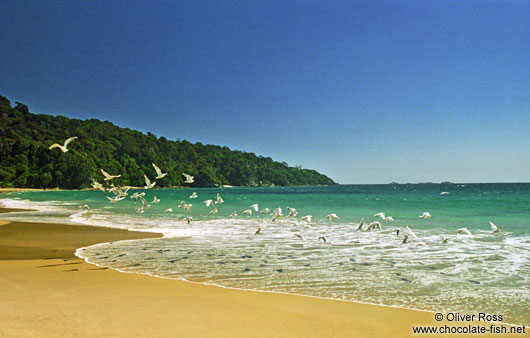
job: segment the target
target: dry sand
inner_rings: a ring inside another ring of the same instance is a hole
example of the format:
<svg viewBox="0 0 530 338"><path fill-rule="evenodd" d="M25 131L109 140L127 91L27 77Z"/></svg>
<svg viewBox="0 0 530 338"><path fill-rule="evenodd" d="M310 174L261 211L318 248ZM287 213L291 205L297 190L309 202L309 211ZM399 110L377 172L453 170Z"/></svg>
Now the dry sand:
<svg viewBox="0 0 530 338"><path fill-rule="evenodd" d="M444 325L434 321L432 313L290 295L234 290L151 277L144 275L122 273L89 264L73 256L74 249L95 243L145 237L154 237L160 235L96 227L53 224L17 223L0 225L0 337L412 337L412 325ZM526 334L512 337L530 336Z"/></svg>

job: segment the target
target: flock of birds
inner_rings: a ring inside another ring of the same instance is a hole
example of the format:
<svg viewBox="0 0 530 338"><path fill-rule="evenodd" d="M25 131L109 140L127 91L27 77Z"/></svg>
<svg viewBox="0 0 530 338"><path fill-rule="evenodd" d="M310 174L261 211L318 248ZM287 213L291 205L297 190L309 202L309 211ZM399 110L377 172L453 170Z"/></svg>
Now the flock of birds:
<svg viewBox="0 0 530 338"><path fill-rule="evenodd" d="M254 213L257 213L266 215L270 213L272 223L276 222L283 217L287 219L297 217L298 213L297 209L287 206L288 214L284 215L282 208L277 206L271 214L270 208L264 208L260 211L257 203L249 206L242 214L250 216ZM111 182L107 188L93 178L91 185L94 189L113 194L113 197L105 196L112 204L117 203L125 199L128 195L128 190L133 187L127 186L116 186ZM146 192L136 192L129 197L137 203L138 199L143 203L137 209L137 213L143 213L154 204L160 203L160 199L154 196L151 205L145 198ZM156 181L164 178L168 174L163 172L155 163L151 163L156 173L155 179L153 182L144 174L145 184L144 189L151 189L156 185ZM363 231L382 230L382 224L378 221L373 221L366 225L363 217L360 222L356 226L356 231ZM208 214L216 215L219 211L218 206L225 202L218 192L215 201L211 199L206 200L202 202L206 207L215 206ZM63 152L68 152L67 145L78 137L70 137L61 145L54 143L48 149L58 148ZM405 226L405 231L403 231L403 238L401 244L407 243L409 235L418 240L418 236L415 233L409 226ZM383 211L372 215L375 217L380 217L385 223L394 222L394 217L386 215ZM100 168L104 181L110 181L122 175L112 175ZM178 207L186 210L190 214L193 205L182 200L180 200ZM306 215L299 218L306 223L305 227L310 227L313 220L313 215ZM489 220L492 235L503 230L503 226L498 226ZM189 184L194 183L194 177L186 173L181 173L185 178L184 183ZM457 230L457 234L464 234L468 236L472 236L471 231L466 227ZM325 217L332 222L340 217L335 213L331 213ZM425 220L433 217L429 212L424 212L418 217ZM193 217L189 215L182 219L189 224L191 224ZM391 231L399 237L401 232L401 228L395 228ZM259 226L253 235L258 235L263 234L262 228ZM304 236L299 233L295 233L294 238L305 240ZM198 194L194 191L189 197L189 199L194 199L198 198ZM229 216L231 218L238 217L237 211L233 211ZM327 242L327 239L323 236L319 236L317 241ZM441 237L441 245L448 242L448 238ZM415 246L425 246L426 242L420 241ZM86 204L79 206L89 211L90 207ZM169 208L164 211L167 213L173 212L173 208ZM450 194L447 192L441 192L442 195Z"/></svg>

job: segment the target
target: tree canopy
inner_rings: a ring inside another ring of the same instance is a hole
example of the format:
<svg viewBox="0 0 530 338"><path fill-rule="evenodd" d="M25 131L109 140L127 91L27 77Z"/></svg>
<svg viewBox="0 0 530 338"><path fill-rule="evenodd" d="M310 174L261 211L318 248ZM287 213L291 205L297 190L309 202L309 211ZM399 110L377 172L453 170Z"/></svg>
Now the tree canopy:
<svg viewBox="0 0 530 338"><path fill-rule="evenodd" d="M199 142L193 144L185 140L172 141L162 137L158 138L150 132L146 134L127 128L121 128L107 121L70 119L66 117L31 113L26 105L16 102L14 108L6 97L0 95L0 186L7 187L79 189L89 187L92 179L100 180L102 176L100 168L114 175L120 174L119 182L123 185L144 186L144 174L154 180L155 172L151 163L154 163L169 175L157 182L157 187L182 186L185 179L182 172L195 176L195 181L192 186L201 187L221 185L245 186L330 185L337 184L328 177L313 170L291 167L284 163L274 161L269 157L258 156L254 153L239 151L215 145L204 145ZM79 137L68 145L69 152L64 153L57 149L48 149L54 143L62 144L66 139L73 136Z"/></svg>

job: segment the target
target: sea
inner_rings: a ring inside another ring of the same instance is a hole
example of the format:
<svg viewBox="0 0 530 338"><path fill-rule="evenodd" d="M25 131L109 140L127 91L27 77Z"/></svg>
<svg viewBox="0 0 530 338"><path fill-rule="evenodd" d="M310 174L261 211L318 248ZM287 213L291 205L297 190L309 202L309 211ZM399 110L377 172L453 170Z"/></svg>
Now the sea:
<svg viewBox="0 0 530 338"><path fill-rule="evenodd" d="M129 190L127 198L114 204L105 197L113 194L100 191L37 191L0 193L0 206L32 209L36 211L0 214L3 220L68 223L162 233L165 237L104 243L78 249L76 255L90 263L120 271L231 288L293 294L437 312L458 312L462 314L501 314L505 323L530 325L530 183L490 184L448 184L431 184L342 185L316 187L204 188ZM137 212L142 203L129 197L135 192L146 192L145 198L151 206L142 213ZM363 217L366 226L375 220L381 223L381 230L358 231L358 225ZM271 209L266 213L243 214L252 204L258 204L258 210ZM218 193L225 202L207 207L203 201L216 199ZM272 222L271 214L276 207L282 207L283 216ZM491 234L490 222L503 227L503 231ZM375 215L381 211L395 220L387 222ZM192 205L191 212L179 207L181 201ZM295 208L299 214L287 218L289 208ZM335 213L339 217L332 221L325 216ZM425 212L430 212L432 218L419 218ZM313 215L310 223L300 217ZM80 209L81 204L87 204L91 210ZM457 231L466 227L471 234ZM160 203L151 203L156 195ZM183 219L192 216L190 224ZM189 198L196 191L198 198ZM215 214L209 213L215 208L219 211ZM403 244L404 234L409 236ZM235 211L237 216L229 217Z"/></svg>

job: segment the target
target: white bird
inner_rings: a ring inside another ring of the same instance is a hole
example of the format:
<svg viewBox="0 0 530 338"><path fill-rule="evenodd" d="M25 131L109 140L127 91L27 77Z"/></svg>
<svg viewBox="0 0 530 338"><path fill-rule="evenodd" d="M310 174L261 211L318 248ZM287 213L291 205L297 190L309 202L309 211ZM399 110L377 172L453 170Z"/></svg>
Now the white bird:
<svg viewBox="0 0 530 338"><path fill-rule="evenodd" d="M128 190L131 188L127 186L128 187L118 187L117 190L117 194L122 197L124 197L128 196Z"/></svg>
<svg viewBox="0 0 530 338"><path fill-rule="evenodd" d="M311 223L313 216L311 215L308 215L301 217L301 219L307 221L309 223Z"/></svg>
<svg viewBox="0 0 530 338"><path fill-rule="evenodd" d="M259 209L258 204L254 204L250 206L247 208L252 209L256 212L258 212Z"/></svg>
<svg viewBox="0 0 530 338"><path fill-rule="evenodd" d="M385 222L394 221L393 217L392 216L388 216L384 218L384 220Z"/></svg>
<svg viewBox="0 0 530 338"><path fill-rule="evenodd" d="M85 203L79 206L80 210L81 209L83 208L87 210L90 210L89 206Z"/></svg>
<svg viewBox="0 0 530 338"><path fill-rule="evenodd" d="M298 213L296 209L294 208L287 207L287 208L289 211L289 213L287 217L296 217Z"/></svg>
<svg viewBox="0 0 530 338"><path fill-rule="evenodd" d="M266 214L270 212L270 209L269 208L265 208L259 212L262 214Z"/></svg>
<svg viewBox="0 0 530 338"><path fill-rule="evenodd" d="M294 237L302 240L306 240L305 239L301 234L296 233L295 232Z"/></svg>
<svg viewBox="0 0 530 338"><path fill-rule="evenodd" d="M416 246L416 247L419 246L424 246L427 244L425 242L421 241L417 243Z"/></svg>
<svg viewBox="0 0 530 338"><path fill-rule="evenodd" d="M186 180L183 182L186 183L190 184L194 182L194 177L186 173L181 173L185 176Z"/></svg>
<svg viewBox="0 0 530 338"><path fill-rule="evenodd" d="M186 216L188 217L183 218L183 221L186 221L189 226L190 222L191 224L192 218L191 216Z"/></svg>
<svg viewBox="0 0 530 338"><path fill-rule="evenodd" d="M422 212L424 213L420 216L418 217L424 219L428 219L432 217L432 215L428 212Z"/></svg>
<svg viewBox="0 0 530 338"><path fill-rule="evenodd" d="M186 204L185 201L181 200L179 201L180 203L178 206L178 208L185 208Z"/></svg>
<svg viewBox="0 0 530 338"><path fill-rule="evenodd" d="M91 185L94 189L98 189L104 192L105 192L105 187L104 189L103 185L96 181L97 180L92 179L92 183Z"/></svg>
<svg viewBox="0 0 530 338"><path fill-rule="evenodd" d="M407 234L404 234L404 238L402 242L401 243L401 244L405 244L407 242L408 236Z"/></svg>
<svg viewBox="0 0 530 338"><path fill-rule="evenodd" d="M218 209L216 208L213 209L208 213L213 214L217 214L218 213Z"/></svg>
<svg viewBox="0 0 530 338"><path fill-rule="evenodd" d="M329 214L326 216L330 221L334 221L336 218L340 218L334 213L333 214Z"/></svg>
<svg viewBox="0 0 530 338"><path fill-rule="evenodd" d="M155 204L160 202L160 198L159 200L155 195L152 202L152 204Z"/></svg>
<svg viewBox="0 0 530 338"><path fill-rule="evenodd" d="M373 215L375 216L373 217L379 217L384 220L386 216L385 217L385 213L381 212Z"/></svg>
<svg viewBox="0 0 530 338"><path fill-rule="evenodd" d="M106 196L108 200L109 199L112 204L113 202L113 204L118 202L124 199L124 197L116 197L112 198L108 196Z"/></svg>
<svg viewBox="0 0 530 338"><path fill-rule="evenodd" d="M494 224L493 222L489 221L492 231L491 230L490 234L494 234L503 230L503 226L499 226L499 227Z"/></svg>
<svg viewBox="0 0 530 338"><path fill-rule="evenodd" d="M327 241L325 237L323 236L319 236L317 240L318 241L322 240L324 243L327 243Z"/></svg>
<svg viewBox="0 0 530 338"><path fill-rule="evenodd" d="M146 186L144 186L145 189L149 189L152 188L156 185L156 181L155 181L151 183L151 182L148 177L144 174L144 178L145 180Z"/></svg>
<svg viewBox="0 0 530 338"><path fill-rule="evenodd" d="M197 193L195 192L193 192L192 195L189 196L190 199L193 199L198 197Z"/></svg>
<svg viewBox="0 0 530 338"><path fill-rule="evenodd" d="M457 230L458 235L459 234L464 233L470 236L472 236L472 234L468 228L466 227L462 228L461 228Z"/></svg>
<svg viewBox="0 0 530 338"><path fill-rule="evenodd" d="M261 227L257 227L259 228L255 231L254 236L260 234L261 234Z"/></svg>
<svg viewBox="0 0 530 338"><path fill-rule="evenodd" d="M371 223L370 223L367 229L363 231L368 231L374 229L374 231L377 227L378 230L381 230L381 226L380 222L375 221Z"/></svg>
<svg viewBox="0 0 530 338"><path fill-rule="evenodd" d="M442 195L446 195L451 194L449 192L445 191L440 193Z"/></svg>
<svg viewBox="0 0 530 338"><path fill-rule="evenodd" d="M229 216L229 217L234 218L232 217L237 217L238 216L237 211L233 211Z"/></svg>
<svg viewBox="0 0 530 338"><path fill-rule="evenodd" d="M250 216L251 214L252 216L252 210L250 209L246 209L248 210L244 210L243 213Z"/></svg>
<svg viewBox="0 0 530 338"><path fill-rule="evenodd" d="M213 204L213 200L209 199L210 200L206 200L201 203L203 203L207 206L205 207L208 207Z"/></svg>
<svg viewBox="0 0 530 338"><path fill-rule="evenodd" d="M141 193L136 192L131 196L132 197L130 198L135 200L135 203L139 197L144 196L145 196L145 192L141 192Z"/></svg>
<svg viewBox="0 0 530 338"><path fill-rule="evenodd" d="M282 209L281 207L277 207L273 212L271 215L271 216L276 217L280 217L284 216L282 214Z"/></svg>
<svg viewBox="0 0 530 338"><path fill-rule="evenodd" d="M113 192L116 195L118 195L117 191L117 187L116 187L112 184L111 183L111 188L109 188L105 191L109 192Z"/></svg>
<svg viewBox="0 0 530 338"><path fill-rule="evenodd" d="M419 238L417 236L412 230L409 226L406 226L407 231L415 238Z"/></svg>
<svg viewBox="0 0 530 338"><path fill-rule="evenodd" d="M107 172L102 169L100 169L102 173L105 177L104 180L110 180L112 179L121 177L121 175L111 175L107 173Z"/></svg>
<svg viewBox="0 0 530 338"><path fill-rule="evenodd" d="M173 209L171 208L169 208L164 211L165 213L172 212L173 212Z"/></svg>
<svg viewBox="0 0 530 338"><path fill-rule="evenodd" d="M146 198L144 198L141 196L139 196L139 197L142 202L142 206L143 210L144 210L151 207L151 205L149 205L145 199Z"/></svg>
<svg viewBox="0 0 530 338"><path fill-rule="evenodd" d="M356 231L362 231L363 229L364 222L364 218L363 216L357 228L356 227Z"/></svg>
<svg viewBox="0 0 530 338"><path fill-rule="evenodd" d="M182 207L185 209L189 212L191 212L192 204L186 204Z"/></svg>
<svg viewBox="0 0 530 338"><path fill-rule="evenodd" d="M154 168L157 174L156 179L160 179L166 176L168 174L166 173L162 173L161 169L153 163L152 164L152 165Z"/></svg>
<svg viewBox="0 0 530 338"><path fill-rule="evenodd" d="M220 195L221 194L217 193L217 198L215 202L213 203L216 204L220 204L224 203L224 201Z"/></svg>
<svg viewBox="0 0 530 338"><path fill-rule="evenodd" d="M71 137L67 139L66 139L64 143L64 145L60 145L56 143L53 144L48 148L51 149L58 147L62 152L66 153L69 149L67 149L67 145L75 139L79 138L77 137Z"/></svg>
<svg viewBox="0 0 530 338"><path fill-rule="evenodd" d="M448 241L448 239L443 236L442 235L441 239L442 237L441 244L446 244Z"/></svg>

